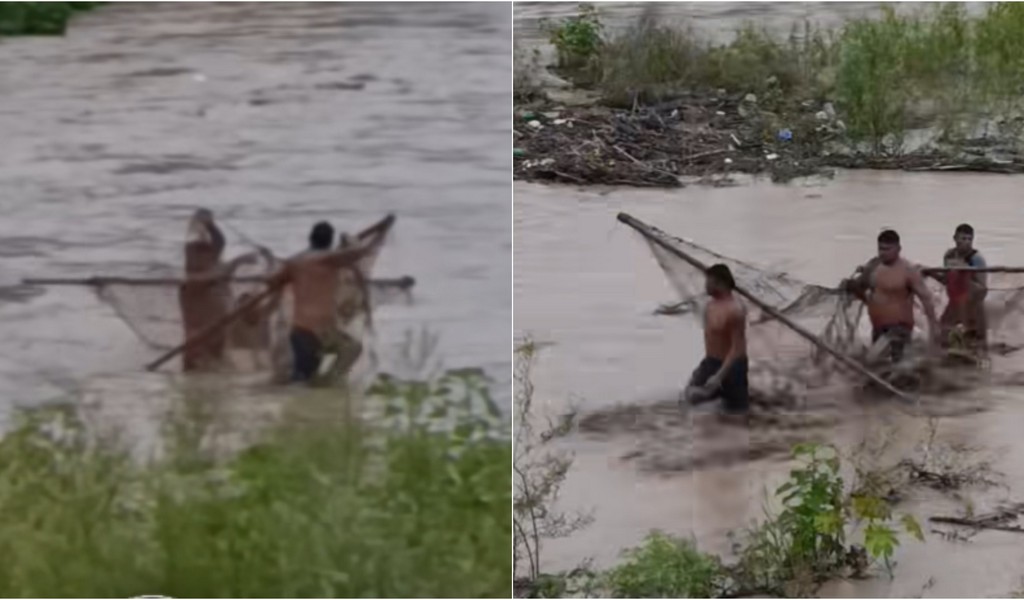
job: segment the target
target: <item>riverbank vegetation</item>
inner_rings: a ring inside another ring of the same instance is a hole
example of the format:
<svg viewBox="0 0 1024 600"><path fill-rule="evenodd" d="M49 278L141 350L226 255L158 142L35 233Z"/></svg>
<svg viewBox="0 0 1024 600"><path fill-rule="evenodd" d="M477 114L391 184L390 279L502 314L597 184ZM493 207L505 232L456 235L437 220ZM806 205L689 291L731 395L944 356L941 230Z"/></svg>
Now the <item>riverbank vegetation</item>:
<svg viewBox="0 0 1024 600"><path fill-rule="evenodd" d="M572 571L555 574L544 572L541 552L544 540L570 535L592 523L589 513L559 511L556 507L559 491L572 464L571 455L550 449L548 443L572 432L574 413L549 421L545 428L534 428L539 418L534 412L531 373L539 348L532 340L519 345L516 355L516 436L514 510L516 579L515 594L519 597L728 597L751 594L769 594L775 596L806 596L827 580L847 573L863 577L874 565L892 573L892 554L904 538L924 539L918 521L910 514L896 514L887 496L889 489L858 464L852 481L846 481L840 473L841 463L839 452L831 446L804 443L793 448L794 466L787 481L778 487L767 505L764 520L742 534L732 562L699 551L693 540L653 531L639 547L624 550L621 563L606 570L593 570L586 561Z"/></svg>
<svg viewBox="0 0 1024 600"><path fill-rule="evenodd" d="M508 597L510 576L508 550L511 545L508 422L490 399L487 382L477 372L451 372L430 382L383 378L369 391L368 400L382 407L383 417L372 424L340 418L339 398L320 416L272 426L256 445L225 455L211 451L198 418L172 424L163 458L142 464L113 440L93 440L71 408L35 412L0 442L0 594L6 597L129 597L154 594L182 597Z"/></svg>
<svg viewBox="0 0 1024 600"><path fill-rule="evenodd" d="M880 16L852 19L839 29L826 30L798 23L784 39L752 25L741 28L727 44L711 43L696 29L663 23L654 4L629 27L611 32L601 23L600 10L583 4L577 16L544 25L558 57L552 69L574 85L595 95L604 113L641 129L643 124L629 121L642 113L674 128L727 128L736 140L716 147L694 140L672 148L681 156L717 151L715 165L719 170L772 171L777 166L748 160L774 154L797 175L823 165L879 167L888 158L898 168L964 168L1018 172L1024 170L1024 161L1019 156L1024 128L1024 4L990 3L979 16L969 16L963 3L948 3L903 14L885 5ZM538 177L589 183L591 175L546 154L549 139L532 149L534 136L553 134L547 122L530 119L542 126L518 127L526 161L553 158L560 164L541 169ZM635 162L612 148L602 159L642 163L643 173L700 174L628 152ZM596 121L593 110L588 114L560 114L560 120ZM517 97L538 96L537 89L517 92ZM518 78L517 86L529 86L529 79ZM801 160L814 168L793 168ZM661 131L650 131L645 136L655 139ZM624 183L639 177L623 175ZM578 154L587 150L571 144ZM555 170L569 177L551 176Z"/></svg>
<svg viewBox="0 0 1024 600"><path fill-rule="evenodd" d="M99 2L0 2L0 36L23 35L63 35L70 21L76 14L93 9Z"/></svg>

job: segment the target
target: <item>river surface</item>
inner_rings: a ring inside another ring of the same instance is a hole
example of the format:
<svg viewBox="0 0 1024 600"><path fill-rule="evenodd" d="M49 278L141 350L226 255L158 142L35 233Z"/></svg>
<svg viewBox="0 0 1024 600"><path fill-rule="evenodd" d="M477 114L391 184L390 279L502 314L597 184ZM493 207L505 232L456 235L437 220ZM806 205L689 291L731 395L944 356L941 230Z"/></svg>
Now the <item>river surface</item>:
<svg viewBox="0 0 1024 600"><path fill-rule="evenodd" d="M395 233L376 264L374 276L412 275L417 281L414 304L381 308L375 319L383 370L397 371L406 333L427 329L440 337L436 354L447 367L482 367L495 381L496 395L508 404L511 334L511 200L508 113L511 102L511 7L509 3L390 4L386 3L111 3L74 20L65 38L13 38L0 40L0 215L0 405L3 413L114 380L121 408L153 403L167 375L141 375L143 364L155 357L90 290L64 287L35 290L15 287L22 277L77 277L144 274L155 265L179 265L187 218L198 205L212 208L225 225L229 257L250 249L240 242L239 231L285 256L304 248L311 224L325 218L341 230L356 231L393 211L398 217Z"/></svg>
<svg viewBox="0 0 1024 600"><path fill-rule="evenodd" d="M653 529L695 538L700 549L730 558L732 538L763 517L769 494L785 477L790 466L784 451L798 441L834 442L842 449L846 480L853 476L851 465L874 470L907 458L921 459L925 448L950 460L977 465L988 461L1002 487L969 486L954 494L913 486L896 510L914 514L925 529L926 543L905 540L896 553L895 578L880 574L867 580L831 582L818 592L825 597L1003 597L1022 588L1024 549L1016 533L983 531L966 542L947 541L927 517L985 511L1003 502L1024 499L1024 463L1017 425L1024 417L1020 387L989 385L928 401L912 411L887 402L854 402L848 388L819 392L806 409L768 426L745 428L726 425L700 410L684 418L673 402L703 353L701 329L695 320L652 315L658 305L679 300L642 237L615 220L620 211L721 253L822 285L832 285L873 254L877 232L891 226L902 234L905 257L924 264L938 264L957 223L971 222L989 264L1020 264L1024 254L1019 236L1024 220L1017 197L1022 180L1016 177L859 171L781 185L755 180L727 189L692 186L677 191L555 186L515 183L515 334L543 343L533 374L537 411L551 416L575 407L581 418L581 428L555 446L576 456L560 497L559 508L592 512L594 523L569 537L547 542L542 559L546 571L568 570L591 558L598 567L610 566ZM661 19L693 28L705 38L722 44L747 22L784 36L804 20L825 27L840 27L846 18L879 15L881 3L677 2L656 5ZM515 4L516 53L540 49L543 65L552 62L553 52L540 27L543 19L575 15L576 4L521 2ZM642 2L599 3L602 22L612 32L629 26L646 6ZM1014 355L993 361L992 373L1020 373L1024 359ZM922 3L892 3L898 12L912 11ZM982 3L966 3L971 15L983 10Z"/></svg>
<svg viewBox="0 0 1024 600"><path fill-rule="evenodd" d="M930 433L928 417L908 415L888 404L857 404L842 395L800 427L753 430L717 426L710 416L681 417L670 404L703 354L701 331L694 320L652 315L656 305L678 299L642 238L615 219L620 211L736 258L783 270L804 281L832 285L873 254L875 235L885 226L901 232L905 256L915 262L938 264L957 223L968 221L977 229L977 243L991 264L1020 264L1024 253L1018 234L1024 223L1017 199L1020 177L856 171L839 173L834 180L801 181L781 186L762 181L729 188L690 187L675 191L557 187L517 182L515 188L515 333L546 343L535 368L536 402L552 414L577 404L583 419L601 416L604 426L574 433L562 445L577 455L561 498L563 507L594 511L594 524L570 537L547 544L545 561L550 569L571 568L589 556L606 566L653 528L696 537L701 549L728 554L728 535L761 518L766 489L773 489L789 467L781 449L803 440L833 441L865 464L886 465L911 456ZM905 596L1002 596L1020 587L1024 551L1014 533L982 532L969 543L952 543L930 533L925 544L907 540L897 553L896 577L831 584L823 595ZM936 446L961 445L976 449L974 460L993 460L993 468L1004 473L1008 489L965 489L959 498L915 488L898 509L915 513L928 533L927 516L960 514L969 500L979 512L999 501L1023 497L1024 467L1016 424L1024 417L1019 389L986 387L933 401L944 417L936 419ZM888 447L873 453L852 450L866 441L870 448L888 442ZM1020 370L1012 356L992 369Z"/></svg>

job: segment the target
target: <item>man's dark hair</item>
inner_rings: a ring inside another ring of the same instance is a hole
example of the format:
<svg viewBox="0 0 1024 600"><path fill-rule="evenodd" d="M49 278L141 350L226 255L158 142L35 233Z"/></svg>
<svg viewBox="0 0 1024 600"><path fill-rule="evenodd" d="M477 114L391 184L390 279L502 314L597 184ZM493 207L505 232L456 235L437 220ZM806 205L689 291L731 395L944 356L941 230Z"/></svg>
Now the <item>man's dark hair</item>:
<svg viewBox="0 0 1024 600"><path fill-rule="evenodd" d="M900 244L900 235L894 230L888 229L883 231L878 235L877 242L880 244L892 244L896 245Z"/></svg>
<svg viewBox="0 0 1024 600"><path fill-rule="evenodd" d="M954 235L964 234L974 236L974 230L972 226L968 224L964 223L956 227Z"/></svg>
<svg viewBox="0 0 1024 600"><path fill-rule="evenodd" d="M328 222L322 221L315 224L312 229L309 238L311 249L324 250L331 248L334 238L334 228Z"/></svg>
<svg viewBox="0 0 1024 600"><path fill-rule="evenodd" d="M715 280L727 287L730 291L736 289L736 284L732 274L728 266L724 264L720 263L711 266L707 269L706 276Z"/></svg>

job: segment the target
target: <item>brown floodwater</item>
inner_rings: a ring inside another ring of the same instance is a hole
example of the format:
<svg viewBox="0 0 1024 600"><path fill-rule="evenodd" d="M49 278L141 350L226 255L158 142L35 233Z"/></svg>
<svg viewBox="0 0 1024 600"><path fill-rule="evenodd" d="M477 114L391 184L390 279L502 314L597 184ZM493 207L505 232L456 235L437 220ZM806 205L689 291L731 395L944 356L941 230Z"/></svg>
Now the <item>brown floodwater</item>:
<svg viewBox="0 0 1024 600"><path fill-rule="evenodd" d="M727 255L819 284L833 285L874 252L875 236L883 227L895 227L903 236L904 256L926 265L939 263L956 224L966 221L976 226L978 246L991 264L1019 264L1024 256L1018 233L1024 222L1016 197L1021 178L955 174L917 174L861 171L779 185L757 180L726 188L692 186L681 190L551 187L517 181L515 188L515 333L545 343L534 371L535 401L541 413L557 414L572 406L580 410L580 428L558 446L576 456L558 504L562 509L591 511L595 519L589 527L543 546L544 570L571 569L589 558L599 567L613 564L652 529L695 538L700 549L729 557L733 538L763 516L771 492L790 469L786 450L799 441L833 442L840 447L848 480L852 464L871 469L925 456L975 465L988 461L1000 486L968 486L955 493L911 486L896 511L913 513L924 527L927 542L905 541L896 553L895 578L880 573L868 580L831 582L818 592L825 597L1003 597L1024 587L1024 550L1017 533L984 531L965 541L949 541L941 534L950 528L927 523L928 516L978 513L1024 496L1024 463L1016 427L1024 417L1024 396L1018 387L983 385L940 397L931 396L912 409L893 403L856 401L848 386L835 385L808 398L804 407L782 412L747 429L723 423L700 409L685 416L675 407L679 392L703 352L700 326L691 319L654 316L656 306L679 299L641 237L615 219L620 211ZM785 36L803 22L837 28L848 18L879 15L882 4L855 2L659 2L657 16L721 44L748 22ZM521 58L538 49L544 65L555 56L540 26L543 19L570 16L578 11L575 3L515 3L516 48ZM612 32L629 26L647 5L637 1L598 4L602 22ZM992 377L1020 374L1022 357L1014 355L992 361ZM923 3L890 3L899 13L924 8ZM965 3L971 15L983 10L982 3ZM546 77L545 86L564 87L556 78Z"/></svg>
<svg viewBox="0 0 1024 600"><path fill-rule="evenodd" d="M729 188L689 187L673 191L558 187L518 182L515 186L515 334L551 344L542 350L535 370L536 400L542 410L555 414L575 402L586 425L562 443L577 456L561 497L561 507L594 511L594 524L568 538L547 543L543 561L550 570L570 568L589 557L606 566L653 528L696 537L701 549L728 554L729 536L762 516L766 489L773 489L789 469L784 450L799 440L833 441L861 464L891 465L902 458L917 456L933 425L937 430L933 447L965 447L964 460L991 460L993 469L1004 474L1005 487L967 487L956 495L915 487L897 509L915 514L928 534L926 542L907 541L897 550L895 576L831 583L821 593L845 596L1001 596L1021 587L1023 548L1017 534L986 530L967 542L949 542L930 532L927 516L961 514L968 502L979 513L1001 501L1021 498L1024 493L1024 463L1016 425L1024 418L1024 396L1015 388L985 386L949 397L927 399L928 405L909 412L891 402L862 403L835 389L828 401L778 423L746 430L723 425L699 410L684 419L672 404L703 351L699 325L691 319L652 315L657 304L678 299L642 238L615 218L620 210L729 256L790 273L801 280L832 285L873 254L875 236L883 226L899 230L907 259L926 264L939 264L957 223L971 222L977 230L977 245L991 264L1020 264L1024 251L1018 236L1024 222L1018 203L1020 177L856 171L782 185L760 180ZM1021 358L1012 355L993 364L993 372L1017 372ZM889 445L872 453L855 448L885 443Z"/></svg>
<svg viewBox="0 0 1024 600"><path fill-rule="evenodd" d="M411 275L418 281L412 306L386 306L375 316L382 370L399 371L406 333L426 329L440 336L436 354L447 367L483 367L495 380L495 392L508 403L511 302L510 156L507 117L510 104L511 3L110 3L75 20L64 38L11 38L0 40L0 148L0 288L0 413L86 390L116 405L110 412L141 411L125 423L135 429L162 394L168 376L141 374L143 364L155 357L90 290L64 287L35 290L16 287L22 277L77 277L145 274L158 265L179 265L187 218L198 204L213 209L225 225L229 257L247 250L238 231L286 256L303 248L311 224L325 218L341 230L356 231L391 211L398 215L396 233L376 264L375 276Z"/></svg>

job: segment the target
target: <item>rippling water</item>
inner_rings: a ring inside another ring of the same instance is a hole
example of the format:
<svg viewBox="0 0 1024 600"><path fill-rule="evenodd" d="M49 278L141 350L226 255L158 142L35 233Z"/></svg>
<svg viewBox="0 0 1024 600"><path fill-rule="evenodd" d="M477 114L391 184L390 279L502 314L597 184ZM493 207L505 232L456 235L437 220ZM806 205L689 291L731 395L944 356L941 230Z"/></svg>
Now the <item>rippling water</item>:
<svg viewBox="0 0 1024 600"><path fill-rule="evenodd" d="M228 226L229 256L247 249L231 231L238 230L283 255L304 248L310 225L325 218L341 230L357 230L393 210L398 216L395 238L378 260L375 276L413 275L417 280L415 305L382 308L376 319L385 370L407 331L425 327L441 336L438 354L447 366L482 366L495 378L498 394L508 402L511 305L511 200L508 113L511 100L511 8L509 3L213 3L135 4L111 3L74 21L66 38L15 38L0 40L0 212L0 402L3 408L33 404L111 373L126 384L125 403L136 380L139 395L152 394L140 369L151 355L89 290L52 287L39 296L11 286L27 276L133 275L159 264L178 264L187 218L196 205L210 206Z"/></svg>

